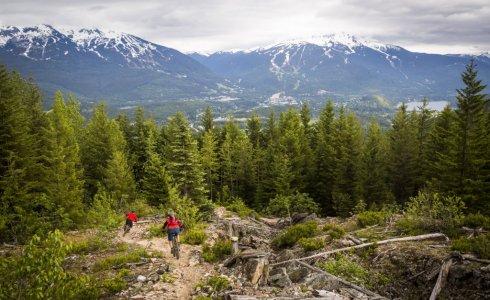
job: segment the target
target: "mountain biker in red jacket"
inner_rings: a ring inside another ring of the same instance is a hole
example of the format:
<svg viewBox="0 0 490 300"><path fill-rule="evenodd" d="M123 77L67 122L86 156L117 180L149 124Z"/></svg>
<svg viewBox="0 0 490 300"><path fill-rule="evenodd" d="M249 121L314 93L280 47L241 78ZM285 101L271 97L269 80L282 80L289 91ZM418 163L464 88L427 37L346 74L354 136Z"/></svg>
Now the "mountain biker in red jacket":
<svg viewBox="0 0 490 300"><path fill-rule="evenodd" d="M137 222L138 219L137 218L136 214L132 211L125 214L126 216L126 222L125 226L129 227L129 229L132 228L133 224L133 222Z"/></svg>
<svg viewBox="0 0 490 300"><path fill-rule="evenodd" d="M177 240L180 245L180 231L183 226L182 222L175 217L173 213L167 213L167 218L164 224L163 225L162 230L163 232L167 226L168 228L168 232L167 230L168 235L168 239L170 248L172 251L172 245L173 233L177 234Z"/></svg>

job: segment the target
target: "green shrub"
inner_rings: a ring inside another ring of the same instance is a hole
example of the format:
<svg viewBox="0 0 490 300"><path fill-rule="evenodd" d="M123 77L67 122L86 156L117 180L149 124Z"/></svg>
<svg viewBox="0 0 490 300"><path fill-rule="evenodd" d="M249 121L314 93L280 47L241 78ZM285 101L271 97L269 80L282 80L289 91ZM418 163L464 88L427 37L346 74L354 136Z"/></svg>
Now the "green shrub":
<svg viewBox="0 0 490 300"><path fill-rule="evenodd" d="M343 227L337 226L338 225L327 223L329 224L325 224L322 229L325 233L329 235L332 240L334 239L338 239L344 236L345 234L345 230Z"/></svg>
<svg viewBox="0 0 490 300"><path fill-rule="evenodd" d="M162 231L162 225L154 224L148 227L149 238L156 237L161 237L164 235Z"/></svg>
<svg viewBox="0 0 490 300"><path fill-rule="evenodd" d="M95 272L103 270L111 269L113 266L128 263L138 262L141 261L141 258L146 258L151 256L142 248L128 253L111 256L96 262L93 267L93 271Z"/></svg>
<svg viewBox="0 0 490 300"><path fill-rule="evenodd" d="M273 199L270 202L267 208L267 212L273 215L281 217L291 217L292 214L297 213L318 213L319 209L318 205L308 194L304 193L298 193L288 196L278 195Z"/></svg>
<svg viewBox="0 0 490 300"><path fill-rule="evenodd" d="M90 286L91 279L86 276L76 276L65 271L62 264L70 250L70 245L65 245L63 235L59 230L49 233L45 241L35 235L31 239L24 247L20 256L0 257L0 266L0 299L80 299L85 296L88 299L96 299L98 295L97 290Z"/></svg>
<svg viewBox="0 0 490 300"><path fill-rule="evenodd" d="M108 249L111 247L111 240L103 235L99 234L100 235L86 237L81 240L75 241L71 243L70 254L88 254L88 253L100 251Z"/></svg>
<svg viewBox="0 0 490 300"><path fill-rule="evenodd" d="M167 283L174 283L176 279L171 276L170 274L165 273L161 275L161 278L162 282Z"/></svg>
<svg viewBox="0 0 490 300"><path fill-rule="evenodd" d="M312 251L320 249L324 247L324 243L325 245L324 239L320 238L301 238L298 242L301 247L306 251Z"/></svg>
<svg viewBox="0 0 490 300"><path fill-rule="evenodd" d="M304 238L309 238L314 236L317 231L317 221L310 221L303 224L298 224L288 228L282 232L272 240L272 246L277 249L280 249L294 246L299 239Z"/></svg>
<svg viewBox="0 0 490 300"><path fill-rule="evenodd" d="M490 259L490 234L480 236L470 239L463 237L453 240L452 241L451 249L459 251L464 252L470 252L474 253L480 257L484 259Z"/></svg>
<svg viewBox="0 0 490 300"><path fill-rule="evenodd" d="M464 219L463 224L469 227L474 229L482 227L486 230L490 230L490 217L482 215L479 211L478 213L474 214L469 214L464 217Z"/></svg>
<svg viewBox="0 0 490 300"><path fill-rule="evenodd" d="M359 226L364 227L376 225L385 225L386 221L386 219L392 214L386 211L366 211L358 214L358 222Z"/></svg>
<svg viewBox="0 0 490 300"><path fill-rule="evenodd" d="M209 286L212 288L212 292L220 292L226 289L230 286L230 283L226 277L217 275L213 275L205 279L197 285L201 287L205 286Z"/></svg>
<svg viewBox="0 0 490 300"><path fill-rule="evenodd" d="M108 231L116 228L122 226L124 219L124 215L116 213L114 209L116 205L115 201L109 194L102 190L100 190L94 197L93 203L87 214L87 226L92 227L96 227L102 230Z"/></svg>
<svg viewBox="0 0 490 300"><path fill-rule="evenodd" d="M200 245L205 241L206 237L206 233L205 231L206 225L202 223L201 223L183 232L182 239L181 238L182 243L184 243L192 245Z"/></svg>
<svg viewBox="0 0 490 300"><path fill-rule="evenodd" d="M200 295L196 297L195 300L212 300L214 299L208 296L207 296Z"/></svg>
<svg viewBox="0 0 490 300"><path fill-rule="evenodd" d="M332 274L340 277L348 281L362 285L368 287L370 280L370 275L369 271L360 265L352 261L345 255L337 254L335 260L330 260L320 265L322 269Z"/></svg>
<svg viewBox="0 0 490 300"><path fill-rule="evenodd" d="M148 204L148 202L142 199L138 199L129 203L124 205L124 211L134 211L137 215L138 217L142 217L151 215L155 215L161 213L161 212L162 211L155 207Z"/></svg>
<svg viewBox="0 0 490 300"><path fill-rule="evenodd" d="M421 232L442 231L448 233L454 232L455 228L461 225L464 219L463 211L465 208L464 204L459 197L451 196L442 196L436 193L429 193L421 192L415 197L411 197L407 203L403 218L398 223L396 227L403 230L403 227L411 229L410 233Z"/></svg>
<svg viewBox="0 0 490 300"><path fill-rule="evenodd" d="M206 244L203 247L203 259L208 262L216 262L220 260L226 256L227 255L231 255L232 251L232 244L230 240L217 240L215 244L212 247Z"/></svg>
<svg viewBox="0 0 490 300"><path fill-rule="evenodd" d="M226 209L233 212L237 213L240 218L244 219L250 216L254 213L254 210L246 206L242 199L235 197L233 197L233 202L232 202L226 206Z"/></svg>

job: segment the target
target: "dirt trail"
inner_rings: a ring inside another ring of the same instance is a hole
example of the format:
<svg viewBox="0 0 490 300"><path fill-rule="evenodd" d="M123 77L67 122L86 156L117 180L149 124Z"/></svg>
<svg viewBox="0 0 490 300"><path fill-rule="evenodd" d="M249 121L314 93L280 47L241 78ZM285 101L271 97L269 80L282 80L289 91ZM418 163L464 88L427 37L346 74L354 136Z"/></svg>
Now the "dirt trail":
<svg viewBox="0 0 490 300"><path fill-rule="evenodd" d="M192 292L201 278L203 278L206 273L212 272L213 269L211 265L206 264L190 265L191 253L195 250L200 250L201 246L194 246L183 244L181 246L180 259L176 260L170 252L167 237L152 238L150 239L144 238L144 233L149 225L147 224L139 224L134 226L128 234L122 237L122 230L118 234L119 238L126 243L140 245L150 252L156 251L163 252L165 261L167 261L172 267L172 275L177 279L173 284L178 299L191 299Z"/></svg>

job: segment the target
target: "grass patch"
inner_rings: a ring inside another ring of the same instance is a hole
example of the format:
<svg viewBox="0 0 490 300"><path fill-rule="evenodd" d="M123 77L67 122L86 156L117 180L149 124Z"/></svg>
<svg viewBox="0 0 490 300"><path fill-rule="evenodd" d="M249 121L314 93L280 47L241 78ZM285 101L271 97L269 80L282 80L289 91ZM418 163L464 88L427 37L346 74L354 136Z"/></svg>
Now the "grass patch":
<svg viewBox="0 0 490 300"><path fill-rule="evenodd" d="M299 245L306 251L312 251L320 249L324 247L325 242L323 238L301 238L298 242Z"/></svg>
<svg viewBox="0 0 490 300"><path fill-rule="evenodd" d="M216 262L220 260L226 256L227 255L231 255L232 251L232 244L230 240L217 240L215 244L212 246L210 246L206 244L203 246L203 259L207 262Z"/></svg>
<svg viewBox="0 0 490 300"><path fill-rule="evenodd" d="M200 245L205 241L206 237L205 228L206 230L206 225L201 223L200 223L186 231L184 231L184 233L181 238L182 238L182 243L184 243L192 245Z"/></svg>
<svg viewBox="0 0 490 300"><path fill-rule="evenodd" d="M386 222L386 220L391 214L390 212L384 211L366 211L358 214L358 218L357 221L359 225L363 228L368 226L379 225L383 226Z"/></svg>
<svg viewBox="0 0 490 300"><path fill-rule="evenodd" d="M130 271L126 269L122 269L115 278L113 278L105 279L102 283L102 287L106 290L111 294L115 294L121 291L127 287L127 283L126 282L123 278L128 275L129 275Z"/></svg>
<svg viewBox="0 0 490 300"><path fill-rule="evenodd" d="M330 260L320 265L322 269L332 274L340 277L348 281L364 285L364 286L368 283L370 275L369 271L358 264L352 261L345 255L337 254L335 260Z"/></svg>
<svg viewBox="0 0 490 300"><path fill-rule="evenodd" d="M345 234L345 229L342 227L334 224L328 223L323 226L322 231L329 235L332 240L342 238Z"/></svg>
<svg viewBox="0 0 490 300"><path fill-rule="evenodd" d="M165 273L161 275L161 278L162 282L167 283L173 283L177 280L170 275L170 274Z"/></svg>
<svg viewBox="0 0 490 300"><path fill-rule="evenodd" d="M162 225L153 224L155 225L150 225L148 228L148 236L149 238L156 237L162 237L163 235L162 229Z"/></svg>
<svg viewBox="0 0 490 300"><path fill-rule="evenodd" d="M277 249L280 249L294 246L301 238L311 238L316 234L317 230L317 221L312 221L302 224L298 224L288 228L277 236L272 240L272 246Z"/></svg>
<svg viewBox="0 0 490 300"><path fill-rule="evenodd" d="M482 227L486 230L490 230L490 217L482 215L479 211L478 213L474 214L469 214L464 217L463 224L466 226L474 229Z"/></svg>
<svg viewBox="0 0 490 300"><path fill-rule="evenodd" d="M242 200L237 198L238 199L234 199L234 201L226 206L226 209L233 212L237 213L240 218L244 219L255 214L254 210L246 206L246 205Z"/></svg>
<svg viewBox="0 0 490 300"><path fill-rule="evenodd" d="M96 262L93 267L94 272L111 269L113 266L122 264L126 263L139 262L142 258L146 258L151 256L143 249L141 248L125 254L120 254L108 257L102 260Z"/></svg>
<svg viewBox="0 0 490 300"><path fill-rule="evenodd" d="M200 282L198 285L200 287L209 286L212 288L212 292L220 292L226 289L230 286L230 283L226 277L217 275L213 275Z"/></svg>
<svg viewBox="0 0 490 300"><path fill-rule="evenodd" d="M76 237L71 237L66 239L71 241L71 246L69 254L85 254L107 250L107 249L111 248L111 239L104 234L99 233L94 236L93 235L80 237L74 238Z"/></svg>
<svg viewBox="0 0 490 300"><path fill-rule="evenodd" d="M463 252L470 252L475 254L484 259L490 259L490 234L480 236L470 239L464 237L460 237L459 239L452 240L452 244L451 246L452 250L455 250Z"/></svg>

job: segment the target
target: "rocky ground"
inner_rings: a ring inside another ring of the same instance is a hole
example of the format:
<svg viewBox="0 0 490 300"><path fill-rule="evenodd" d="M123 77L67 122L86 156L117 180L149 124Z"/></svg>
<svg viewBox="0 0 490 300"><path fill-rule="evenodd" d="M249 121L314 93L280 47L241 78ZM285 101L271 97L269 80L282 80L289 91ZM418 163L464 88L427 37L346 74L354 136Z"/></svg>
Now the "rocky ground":
<svg viewBox="0 0 490 300"><path fill-rule="evenodd" d="M252 218L243 219L223 209L217 209L216 217L207 227L207 243L212 244L219 239L228 239L232 236L237 237L240 252L216 264L203 262L201 246L182 245L181 258L177 261L171 254L165 238L149 238L148 229L152 222L136 224L127 236L117 235L117 241L144 247L148 252L164 252L162 257L149 259L140 265L131 266L132 275L125 279L129 283L127 288L115 295L113 299L235 299L240 300L265 299L428 299L438 279L442 263L451 259L452 264L440 294L441 299L490 299L490 264L468 260L459 255L450 252L448 239L440 236L423 240L377 244L357 250L343 251L348 259L357 263L369 271L370 276L379 276L380 280L372 280L373 284L366 287L359 284L351 285L317 267L336 255L319 255L310 259L293 260L337 249L349 247L364 243L374 235L378 241L398 237L388 228L373 227L366 229L357 229L349 224L352 220L341 222L335 219L315 219L321 224L336 222L349 230L344 237L329 242L321 249L309 253L297 246L277 252L271 248L271 241L288 223L283 220L263 218L259 221ZM202 283L212 276L222 276L230 284L221 290ZM293 221L301 223L316 216L300 216ZM157 223L162 220L153 220Z"/></svg>

